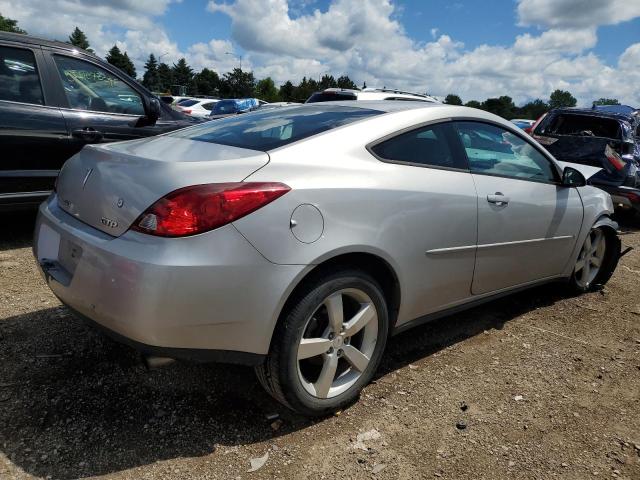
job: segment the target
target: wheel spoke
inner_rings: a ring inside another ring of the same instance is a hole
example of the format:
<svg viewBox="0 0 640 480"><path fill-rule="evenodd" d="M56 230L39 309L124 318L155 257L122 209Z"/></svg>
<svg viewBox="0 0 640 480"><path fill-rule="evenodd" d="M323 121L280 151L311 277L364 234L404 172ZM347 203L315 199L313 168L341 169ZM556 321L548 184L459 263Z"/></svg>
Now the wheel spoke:
<svg viewBox="0 0 640 480"><path fill-rule="evenodd" d="M372 304L367 304L359 310L354 317L345 324L345 336L350 337L354 335L358 332L372 320L376 315L376 311Z"/></svg>
<svg viewBox="0 0 640 480"><path fill-rule="evenodd" d="M601 259L596 256L594 256L590 258L590 264L596 267L600 267L601 263Z"/></svg>
<svg viewBox="0 0 640 480"><path fill-rule="evenodd" d="M360 372L363 372L366 368L368 364L370 359L358 349L351 345L344 345L343 351L345 358L351 366Z"/></svg>
<svg viewBox="0 0 640 480"><path fill-rule="evenodd" d="M578 272L584 267L585 261L584 259L579 259L576 264L575 271L576 272Z"/></svg>
<svg viewBox="0 0 640 480"><path fill-rule="evenodd" d="M325 304L327 311L330 326L331 330L335 333L339 333L343 327L344 319L343 301L341 293L336 293L325 300Z"/></svg>
<svg viewBox="0 0 640 480"><path fill-rule="evenodd" d="M599 250L600 246L602 243L602 239L603 235L602 234L599 230L595 232L595 233L591 243L591 247L589 251L592 255L593 254Z"/></svg>
<svg viewBox="0 0 640 480"><path fill-rule="evenodd" d="M327 398L336 373L338 362L338 358L336 354L333 354L326 357L321 371L317 381L313 384L316 394L319 398Z"/></svg>
<svg viewBox="0 0 640 480"><path fill-rule="evenodd" d="M590 272L591 268L590 263L589 261L586 261L582 270L582 274L581 277L582 281L585 285L590 282L589 281Z"/></svg>
<svg viewBox="0 0 640 480"><path fill-rule="evenodd" d="M591 249L592 241L591 237L592 233L590 232L587 236L583 249L583 251L587 254Z"/></svg>
<svg viewBox="0 0 640 480"><path fill-rule="evenodd" d="M300 343L298 350L297 359L301 360L317 356L327 352L332 345L330 340L322 338L311 338L309 339L303 338Z"/></svg>

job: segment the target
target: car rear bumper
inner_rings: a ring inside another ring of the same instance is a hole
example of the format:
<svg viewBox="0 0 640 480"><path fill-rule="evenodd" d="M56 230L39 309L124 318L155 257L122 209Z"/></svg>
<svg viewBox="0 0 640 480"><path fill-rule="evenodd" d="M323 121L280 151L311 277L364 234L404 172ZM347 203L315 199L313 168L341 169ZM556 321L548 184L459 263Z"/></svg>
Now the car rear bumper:
<svg viewBox="0 0 640 480"><path fill-rule="evenodd" d="M629 210L634 210L640 213L640 189L622 186L618 187L608 187L601 186L598 187L608 192L611 196L613 204L616 209Z"/></svg>
<svg viewBox="0 0 640 480"><path fill-rule="evenodd" d="M81 222L58 207L56 196L51 196L40 208L35 230L34 253L44 277L55 295L81 317L86 317L118 337L150 354L245 363L254 363L267 352L277 317L290 291L307 267L300 265L277 265L267 261L231 224L201 235L172 239L156 237L130 231L119 237L112 237Z"/></svg>

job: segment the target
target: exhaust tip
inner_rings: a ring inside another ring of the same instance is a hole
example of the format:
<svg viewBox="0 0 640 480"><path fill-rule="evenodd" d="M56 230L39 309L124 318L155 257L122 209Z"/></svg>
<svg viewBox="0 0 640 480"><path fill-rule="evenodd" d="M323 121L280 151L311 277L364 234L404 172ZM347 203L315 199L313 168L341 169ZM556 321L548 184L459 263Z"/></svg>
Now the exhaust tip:
<svg viewBox="0 0 640 480"><path fill-rule="evenodd" d="M175 358L152 356L143 356L143 360L148 370L156 369L168 366L175 362Z"/></svg>

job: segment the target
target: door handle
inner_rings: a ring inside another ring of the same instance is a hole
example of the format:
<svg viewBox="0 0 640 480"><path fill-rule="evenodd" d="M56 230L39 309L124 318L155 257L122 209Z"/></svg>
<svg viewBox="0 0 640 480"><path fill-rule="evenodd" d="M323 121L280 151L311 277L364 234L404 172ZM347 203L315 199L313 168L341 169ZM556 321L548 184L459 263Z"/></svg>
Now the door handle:
<svg viewBox="0 0 640 480"><path fill-rule="evenodd" d="M72 131L72 136L83 140L89 142L97 142L102 140L104 136L103 133L97 130L92 127L83 127L85 128L77 129Z"/></svg>
<svg viewBox="0 0 640 480"><path fill-rule="evenodd" d="M496 192L495 194L491 195L487 195L487 201L490 203L496 204L498 206L504 206L508 204L510 200L508 196L506 196L500 192Z"/></svg>

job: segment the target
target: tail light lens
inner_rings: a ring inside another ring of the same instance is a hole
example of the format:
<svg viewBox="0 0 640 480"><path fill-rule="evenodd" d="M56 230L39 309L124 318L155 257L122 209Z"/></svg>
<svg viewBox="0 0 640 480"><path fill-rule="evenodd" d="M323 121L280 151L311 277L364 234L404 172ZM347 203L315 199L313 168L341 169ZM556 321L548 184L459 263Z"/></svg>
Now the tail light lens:
<svg viewBox="0 0 640 480"><path fill-rule="evenodd" d="M225 225L251 213L264 206L290 191L290 187L281 183L246 182L248 183L231 183L209 184L190 186L173 191L153 204L134 223L130 229L155 236L172 237L179 237L199 234Z"/></svg>
<svg viewBox="0 0 640 480"><path fill-rule="evenodd" d="M182 109L182 112L186 114L191 114L192 112L192 110L190 109Z"/></svg>
<svg viewBox="0 0 640 480"><path fill-rule="evenodd" d="M619 154L608 145L605 149L605 155L610 163L616 170L620 171L624 169L627 163L621 158Z"/></svg>

